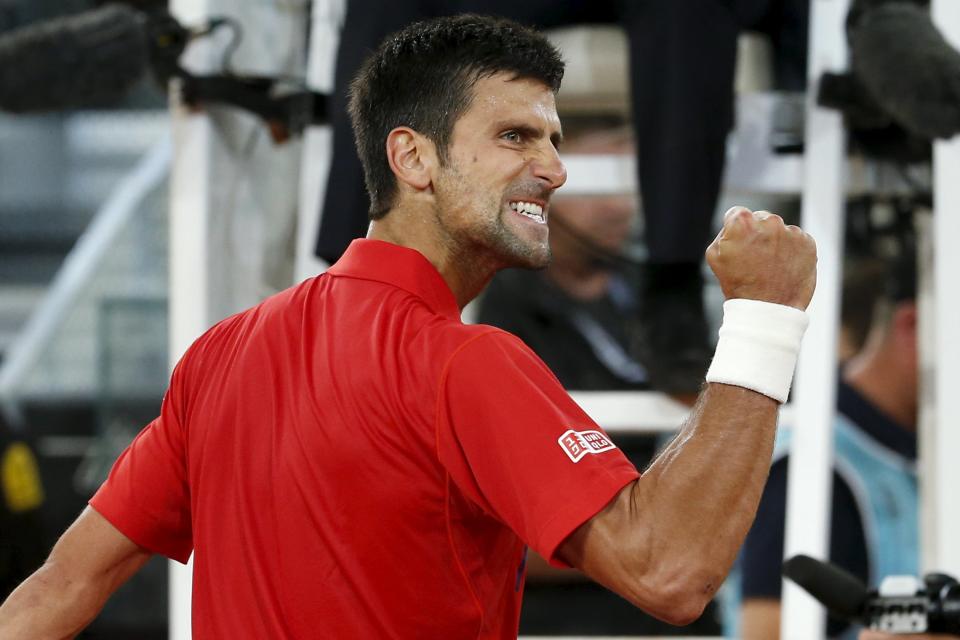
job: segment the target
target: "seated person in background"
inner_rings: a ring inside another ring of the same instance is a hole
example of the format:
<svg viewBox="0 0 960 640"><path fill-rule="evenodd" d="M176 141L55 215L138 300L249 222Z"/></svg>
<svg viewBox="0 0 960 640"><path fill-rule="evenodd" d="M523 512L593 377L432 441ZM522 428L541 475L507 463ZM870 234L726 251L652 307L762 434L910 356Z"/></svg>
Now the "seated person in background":
<svg viewBox="0 0 960 640"><path fill-rule="evenodd" d="M838 412L835 422L835 451L830 548L830 561L855 575L868 584L876 585L885 576L895 574L919 575L918 504L916 468L917 376L917 313L915 301L916 274L912 252L907 252L890 267L885 289L874 309L874 322L864 347L843 366L837 396ZM789 430L780 430L772 469L753 525L741 553L742 586L741 630L743 640L769 640L779 637L780 617L781 563L783 558ZM856 638L858 630L830 618L827 635L832 638Z"/></svg>
<svg viewBox="0 0 960 640"><path fill-rule="evenodd" d="M844 266L840 335L838 337L838 360L841 366L863 349L874 321L874 309L878 299L884 291L886 276L889 267L880 257L860 257L848 260Z"/></svg>
<svg viewBox="0 0 960 640"><path fill-rule="evenodd" d="M477 321L499 327L517 335L544 360L567 390L649 390L645 367L637 360L639 302L637 268L624 255L637 219L637 203L632 195L570 196L557 194L549 210L550 244L553 257L549 267L539 272L512 268L496 274L482 300ZM533 552L528 552L528 574L520 623L520 634L675 635L679 633L714 634L719 630L712 610L683 631L644 614L616 595L583 577L578 571L554 569ZM613 118L567 118L563 154L630 153L633 139L629 129ZM657 436L640 434L617 434L616 442L638 468L645 468L656 452Z"/></svg>

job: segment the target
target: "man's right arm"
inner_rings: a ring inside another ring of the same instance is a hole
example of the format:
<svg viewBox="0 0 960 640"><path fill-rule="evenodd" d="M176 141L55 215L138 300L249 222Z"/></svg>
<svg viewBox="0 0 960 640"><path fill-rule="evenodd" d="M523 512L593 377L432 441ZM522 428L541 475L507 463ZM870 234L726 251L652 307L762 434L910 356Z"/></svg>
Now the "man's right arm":
<svg viewBox="0 0 960 640"><path fill-rule="evenodd" d="M743 387L713 383L707 384L682 431L641 477L624 488L607 507L575 531L559 548L558 556L653 615L675 624L687 624L698 617L726 576L754 518L770 465L779 404L776 400ZM812 296L815 279L815 248L811 238L795 227L785 227L779 217L741 210L729 213L722 231L706 254L727 299L742 298L765 301L804 309Z"/></svg>
<svg viewBox="0 0 960 640"><path fill-rule="evenodd" d="M60 539L44 564L12 593L0 608L0 638L16 638L22 640L72 638L95 617L111 594L147 562L153 554L135 544L89 506Z"/></svg>
<svg viewBox="0 0 960 640"><path fill-rule="evenodd" d="M713 383L701 395L688 425L640 478L626 487L606 508L580 528L565 542L559 553L564 560L653 615L675 624L687 624L698 618L723 581L752 522L770 463L778 403L751 390Z"/></svg>

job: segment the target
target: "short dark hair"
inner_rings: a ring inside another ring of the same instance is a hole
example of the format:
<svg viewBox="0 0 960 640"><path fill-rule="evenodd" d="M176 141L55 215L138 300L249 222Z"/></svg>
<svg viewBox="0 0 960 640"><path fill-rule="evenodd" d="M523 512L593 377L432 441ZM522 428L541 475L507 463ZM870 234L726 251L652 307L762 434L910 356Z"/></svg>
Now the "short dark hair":
<svg viewBox="0 0 960 640"><path fill-rule="evenodd" d="M544 36L517 23L504 19L467 14L415 23L388 37L364 63L350 86L349 112L371 202L370 220L382 218L394 204L397 186L385 153L385 141L390 131L399 126L408 126L436 143L441 162L447 162L447 151L454 124L470 105L473 87L479 79L503 72L515 77L541 81L556 94L562 80L564 65L559 52Z"/></svg>
<svg viewBox="0 0 960 640"><path fill-rule="evenodd" d="M841 302L841 323L847 332L855 351L862 349L871 331L878 327L887 327L898 305L915 301L918 283L917 256L914 237L902 235L895 240L899 246L894 255L861 257L848 260L844 267L843 288Z"/></svg>

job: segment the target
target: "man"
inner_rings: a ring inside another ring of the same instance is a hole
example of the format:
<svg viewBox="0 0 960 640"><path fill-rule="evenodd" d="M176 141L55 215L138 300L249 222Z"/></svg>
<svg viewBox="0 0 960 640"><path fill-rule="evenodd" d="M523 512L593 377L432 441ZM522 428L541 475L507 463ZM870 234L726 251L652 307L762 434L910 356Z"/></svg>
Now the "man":
<svg viewBox="0 0 960 640"><path fill-rule="evenodd" d="M683 624L696 618L721 582L752 519L771 453L778 404L785 397L815 281L815 247L809 236L769 214L733 209L708 255L727 298L730 339L722 338L706 389L683 432L642 477L568 396L541 362L516 338L496 328L460 323L459 312L503 266L543 267L549 260L547 226L550 196L566 179L556 148L562 135L553 99L563 71L558 54L541 36L512 23L466 16L413 25L387 40L366 63L354 83L351 109L372 203L370 232L327 272L215 326L192 346L175 369L159 418L145 429L118 461L110 477L40 569L0 607L0 637L58 637L75 633L94 616L112 591L156 552L183 561L194 553L193 634L195 638L414 638L508 638L516 634L527 544L556 564L570 565L666 621Z"/></svg>
<svg viewBox="0 0 960 640"><path fill-rule="evenodd" d="M916 426L918 406L916 276L915 255L910 251L886 269L886 285L874 307L873 323L864 346L843 367L837 397L838 415L835 421L836 462L834 467L830 555L830 560L867 583L877 585L886 575L919 575L918 498L916 468ZM746 640L777 638L780 621L780 562L783 552L787 465L788 430L778 436L777 453L754 525L749 534L741 556L743 579L742 637ZM832 637L856 638L856 629L831 618L828 634Z"/></svg>

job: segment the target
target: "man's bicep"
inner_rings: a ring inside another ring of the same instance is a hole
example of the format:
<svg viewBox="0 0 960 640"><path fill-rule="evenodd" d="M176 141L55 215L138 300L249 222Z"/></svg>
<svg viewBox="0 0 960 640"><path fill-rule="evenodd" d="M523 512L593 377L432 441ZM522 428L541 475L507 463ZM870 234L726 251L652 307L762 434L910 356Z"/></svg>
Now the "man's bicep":
<svg viewBox="0 0 960 640"><path fill-rule="evenodd" d="M62 574L104 590L109 595L145 564L153 554L132 541L93 508L88 506L62 536L51 553L48 563L56 566Z"/></svg>
<svg viewBox="0 0 960 640"><path fill-rule="evenodd" d="M618 492L606 506L574 530L557 548L556 557L572 567L579 569L594 580L613 588L604 576L618 566L623 564L618 558L623 549L625 531L631 531L636 528L626 522L630 519L631 492L635 483L630 483Z"/></svg>
<svg viewBox="0 0 960 640"><path fill-rule="evenodd" d="M438 455L457 486L465 495L502 521L545 558L554 559L557 545L578 526L602 509L619 490L639 475L634 467L596 425L573 401L544 364L515 338L498 331L475 338L451 359L441 390L437 428Z"/></svg>
<svg viewBox="0 0 960 640"><path fill-rule="evenodd" d="M577 528L558 548L556 555L597 582L653 616L673 624L682 625L689 624L693 618L681 616L675 608L683 604L661 579L649 547L652 540L651 523L643 514L641 479L627 485L600 511Z"/></svg>

